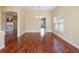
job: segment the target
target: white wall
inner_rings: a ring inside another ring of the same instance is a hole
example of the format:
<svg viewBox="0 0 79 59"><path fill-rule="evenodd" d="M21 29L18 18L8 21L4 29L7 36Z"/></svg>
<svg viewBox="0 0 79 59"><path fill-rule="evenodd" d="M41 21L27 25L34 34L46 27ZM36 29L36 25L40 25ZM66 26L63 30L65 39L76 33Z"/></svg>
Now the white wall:
<svg viewBox="0 0 79 59"><path fill-rule="evenodd" d="M58 7L53 11L52 12L52 24L53 32L60 36L70 43L76 47L78 47L79 49L79 7L74 6L76 7L71 6L73 7L69 6L67 7L63 6L65 7ZM60 14L61 13L64 12L64 34L60 34L60 33L55 31L54 28L53 24L54 26L53 21L54 16L56 16ZM71 33L72 31L72 35ZM72 38L71 39L71 37L72 37Z"/></svg>

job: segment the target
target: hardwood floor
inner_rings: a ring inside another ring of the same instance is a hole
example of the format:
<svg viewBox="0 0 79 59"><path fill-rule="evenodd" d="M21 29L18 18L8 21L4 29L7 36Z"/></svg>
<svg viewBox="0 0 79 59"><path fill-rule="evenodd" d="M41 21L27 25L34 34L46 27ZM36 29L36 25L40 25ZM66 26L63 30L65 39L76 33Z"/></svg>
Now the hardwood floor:
<svg viewBox="0 0 79 59"><path fill-rule="evenodd" d="M11 36L11 34L6 36L6 39L5 46L6 44L5 48L3 48L0 52L9 53L78 53L79 51L79 49L76 48L71 45L63 40L63 39L60 38L54 34L50 32L47 32L45 38L43 39L40 38L40 33L35 33L29 32L31 33L26 33L22 35L22 36L17 39L16 34L12 34Z"/></svg>
<svg viewBox="0 0 79 59"><path fill-rule="evenodd" d="M19 46L19 51L18 52L53 52L53 48L52 47L54 46L52 45L53 41L52 41L52 36L51 33L48 33L48 35L46 35L45 39L42 39L40 38L40 34L39 33L27 33L25 34L20 38L19 43L18 45L21 45ZM22 38L24 39L22 40ZM47 38L49 38L47 39ZM48 40L48 39L50 39Z"/></svg>
<svg viewBox="0 0 79 59"><path fill-rule="evenodd" d="M17 35L16 31L12 31L14 32L6 32L5 41L5 48L3 48L0 52L9 53L16 52L17 48Z"/></svg>

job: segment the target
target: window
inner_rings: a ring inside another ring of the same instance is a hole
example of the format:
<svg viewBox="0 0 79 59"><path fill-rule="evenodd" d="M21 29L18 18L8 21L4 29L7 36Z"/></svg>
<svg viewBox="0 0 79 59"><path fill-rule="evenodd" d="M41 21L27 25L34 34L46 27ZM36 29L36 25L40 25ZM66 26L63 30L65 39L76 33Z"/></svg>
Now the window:
<svg viewBox="0 0 79 59"><path fill-rule="evenodd" d="M54 18L54 30L58 32L63 33L64 29L63 26L64 25L63 21L64 19L63 18L64 14L63 13L55 17Z"/></svg>

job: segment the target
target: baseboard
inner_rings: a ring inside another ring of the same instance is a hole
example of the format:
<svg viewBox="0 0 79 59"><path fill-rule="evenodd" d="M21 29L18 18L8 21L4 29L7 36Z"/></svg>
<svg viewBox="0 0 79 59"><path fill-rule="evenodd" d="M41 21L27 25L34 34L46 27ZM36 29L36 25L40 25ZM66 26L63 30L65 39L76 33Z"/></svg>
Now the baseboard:
<svg viewBox="0 0 79 59"><path fill-rule="evenodd" d="M63 42L64 48L65 50L66 47L70 50L74 52L79 52L79 48L75 46L69 42L67 41L63 38L55 33L51 33L55 36L53 37L57 39L62 42Z"/></svg>
<svg viewBox="0 0 79 59"><path fill-rule="evenodd" d="M18 38L22 36L22 35L26 33L23 33L18 35L17 34Z"/></svg>
<svg viewBox="0 0 79 59"><path fill-rule="evenodd" d="M40 32L27 32L23 33L23 34L18 36L18 38L21 37L26 34L35 34L40 35ZM52 32L46 32L46 35L51 33L52 35Z"/></svg>
<svg viewBox="0 0 79 59"><path fill-rule="evenodd" d="M4 45L0 47L0 50L4 48L6 46Z"/></svg>

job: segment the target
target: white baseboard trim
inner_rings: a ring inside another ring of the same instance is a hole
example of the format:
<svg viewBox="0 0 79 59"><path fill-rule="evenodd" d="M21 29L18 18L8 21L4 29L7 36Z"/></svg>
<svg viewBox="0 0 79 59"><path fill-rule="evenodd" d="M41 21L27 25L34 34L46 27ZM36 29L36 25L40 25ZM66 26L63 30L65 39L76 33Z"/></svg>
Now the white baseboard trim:
<svg viewBox="0 0 79 59"><path fill-rule="evenodd" d="M0 47L0 50L6 46L4 45Z"/></svg>
<svg viewBox="0 0 79 59"><path fill-rule="evenodd" d="M24 33L20 34L16 35L19 37L23 35ZM26 32L25 31L25 33L26 33Z"/></svg>
<svg viewBox="0 0 79 59"><path fill-rule="evenodd" d="M67 39L59 35L54 32L51 32L63 39L70 44L75 47L79 49L79 45L78 47L76 44L74 44L71 42L67 40L64 39Z"/></svg>

